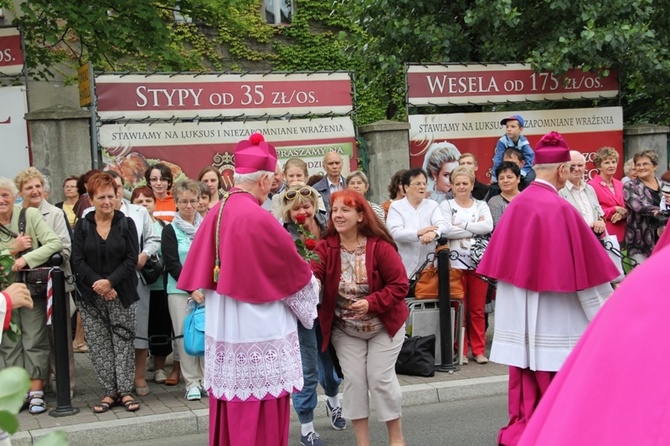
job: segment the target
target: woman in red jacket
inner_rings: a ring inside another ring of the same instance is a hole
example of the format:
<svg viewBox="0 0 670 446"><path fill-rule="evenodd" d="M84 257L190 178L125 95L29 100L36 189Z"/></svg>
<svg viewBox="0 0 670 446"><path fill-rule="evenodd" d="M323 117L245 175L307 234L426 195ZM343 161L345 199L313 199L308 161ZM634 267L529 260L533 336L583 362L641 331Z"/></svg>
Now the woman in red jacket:
<svg viewBox="0 0 670 446"><path fill-rule="evenodd" d="M369 415L368 391L374 401L379 420L387 423L390 445L404 445L401 422L401 390L395 372L395 364L403 342L408 311L404 299L408 290L408 281L404 266L388 231L379 224L365 197L351 189L332 194L331 214L325 237L315 249L321 260L311 262L315 275L322 283L323 298L319 313L323 335L322 351L326 350L330 340L335 348L344 376L344 417L352 420L358 446L368 446L370 442L368 421Z"/></svg>

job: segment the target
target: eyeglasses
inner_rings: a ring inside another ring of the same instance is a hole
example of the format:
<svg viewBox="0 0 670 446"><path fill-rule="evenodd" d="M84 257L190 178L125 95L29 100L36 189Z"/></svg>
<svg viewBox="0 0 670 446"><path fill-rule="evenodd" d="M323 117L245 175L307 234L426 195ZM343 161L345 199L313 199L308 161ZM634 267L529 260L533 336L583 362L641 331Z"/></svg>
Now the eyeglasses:
<svg viewBox="0 0 670 446"><path fill-rule="evenodd" d="M284 200L287 202L293 200L299 195L304 197L308 197L312 195L314 193L314 189L310 187L303 187L297 190L293 189L286 192L284 196Z"/></svg>
<svg viewBox="0 0 670 446"><path fill-rule="evenodd" d="M653 163L645 162L643 163L641 163L635 164L635 167L648 167L653 165Z"/></svg>
<svg viewBox="0 0 670 446"><path fill-rule="evenodd" d="M183 206L190 204L191 206L195 206L198 204L198 200L179 200L178 199L177 204L181 205L185 205Z"/></svg>
<svg viewBox="0 0 670 446"><path fill-rule="evenodd" d="M150 177L150 182L168 182L168 179L166 178L160 178L152 177L151 179Z"/></svg>

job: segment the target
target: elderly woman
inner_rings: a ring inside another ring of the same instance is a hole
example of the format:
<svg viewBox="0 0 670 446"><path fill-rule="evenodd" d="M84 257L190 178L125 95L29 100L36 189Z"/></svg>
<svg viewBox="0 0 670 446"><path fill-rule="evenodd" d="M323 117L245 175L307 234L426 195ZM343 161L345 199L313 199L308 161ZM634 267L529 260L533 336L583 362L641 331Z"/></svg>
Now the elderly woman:
<svg viewBox="0 0 670 446"><path fill-rule="evenodd" d="M623 169L624 176L621 181L623 185L637 177L635 169L635 164L633 158L629 158L624 164Z"/></svg>
<svg viewBox="0 0 670 446"><path fill-rule="evenodd" d="M355 191L365 196L369 188L369 182L367 177L363 171L354 171L348 175L345 181L345 184L347 188ZM386 214L381 206L368 200L368 203L383 224L385 222Z"/></svg>
<svg viewBox="0 0 670 446"><path fill-rule="evenodd" d="M138 300L136 271L139 251L137 231L134 221L115 208L119 186L111 175L100 173L92 176L86 185L94 209L78 221L74 229L73 244L73 265L81 295L80 309L85 333L89 345L91 361L105 396L93 408L94 413L104 413L116 405L123 405L127 411L137 411L140 407L132 395L135 366L134 358L135 318L135 304Z"/></svg>
<svg viewBox="0 0 670 446"><path fill-rule="evenodd" d="M149 302L148 337L157 336L163 336L167 339L172 336L172 323L170 317L164 283L164 274L154 283L149 285L150 297ZM180 368L178 353L174 348L174 365L169 378L165 372L166 357L173 352L172 345L168 343L164 345L149 345L149 350L154 360L154 381L159 384L175 385L179 382ZM134 190L131 196L131 202L136 205L144 207L150 216L152 216L155 209L155 197L152 190L147 186L142 186ZM159 238L166 223L159 219L151 217L155 233ZM175 348L177 343L173 342Z"/></svg>
<svg viewBox="0 0 670 446"><path fill-rule="evenodd" d="M202 216L196 211L200 191L196 182L192 180L185 180L175 183L172 192L177 204L177 212L172 223L164 228L162 234L162 250L167 276L166 291L168 295L168 304L174 335L178 336L183 335L184 321L189 311L189 301L193 301L198 304L204 303L204 295L202 290L195 290L190 294L176 287L185 261L188 255L197 230L203 220ZM182 374L186 383L186 393L185 398L190 401L199 400L206 394L203 386L204 368L204 358L191 356L185 353L183 339L178 339L177 344Z"/></svg>
<svg viewBox="0 0 670 446"><path fill-rule="evenodd" d="M593 162L600 173L595 174L588 184L592 186L595 192L599 203L603 210L607 233L612 236L616 236L618 242L623 242L625 235L627 212L623 195L623 183L614 178L619 160L619 156L615 149L608 147L603 147L596 152Z"/></svg>
<svg viewBox="0 0 670 446"><path fill-rule="evenodd" d="M331 215L325 237L316 248L320 261L311 262L315 277L321 281L323 298L319 313L323 335L321 350L325 351L332 340L344 375L344 418L351 418L358 446L370 445L369 426L369 393L374 401L378 419L387 425L390 445L404 445L401 421L402 393L395 372L395 364L405 336L404 325L409 313L404 300L409 288L403 265L388 231L380 224L363 196L351 190L345 190L331 195Z"/></svg>
<svg viewBox="0 0 670 446"><path fill-rule="evenodd" d="M456 146L448 142L432 143L425 156L423 169L428 172L428 190L431 199L440 203L445 199L451 197L451 183L450 176L452 171L459 166L459 159L461 155Z"/></svg>
<svg viewBox="0 0 670 446"><path fill-rule="evenodd" d="M639 263L647 259L651 253L658 239L658 231L667 221L667 217L661 214L660 207L663 196L661 189L661 182L655 175L658 164L658 155L652 150L645 150L634 154L635 169L637 177L624 185L623 196L628 212L625 239L629 255ZM667 203L670 197L666 196Z"/></svg>
<svg viewBox="0 0 670 446"><path fill-rule="evenodd" d="M480 364L488 363L488 359L485 355L485 307L488 284L474 273L474 265L471 258L470 249L476 235L482 236L490 234L493 229L493 222L489 208L485 202L472 198L472 191L474 187L475 179L473 171L469 167L461 166L452 171L452 188L455 198L444 201L439 205L445 219L451 224L446 233L449 239L450 250L458 253L458 259L452 262L451 267L463 271L462 279L465 293L464 297L466 320L466 336L463 354L465 364L467 362L468 347L471 347L475 361Z"/></svg>
<svg viewBox="0 0 670 446"><path fill-rule="evenodd" d="M397 201L404 198L405 194L404 189L402 185L402 176L407 169L401 169L392 176L391 181L387 189L389 193L389 200L388 200L381 204L385 215L385 219L388 214L389 209L392 202Z"/></svg>
<svg viewBox="0 0 670 446"><path fill-rule="evenodd" d="M302 323L298 320L298 331L304 383L302 390L292 395L293 404L301 424L301 444L317 444L318 435L313 425L314 411L317 404L317 383L320 383L327 397L326 406L327 411L331 416L331 424L334 429L341 430L346 428L346 422L342 416L342 410L338 394L341 381L337 375L329 351L321 353L319 345L322 341L318 318L311 329L305 328ZM295 241L301 240L305 244L309 238L304 236L298 229L299 224L313 237L314 243L320 240L326 229L327 222L324 214L317 211L319 193L312 187L297 184L288 187L283 195L283 215L284 227Z"/></svg>
<svg viewBox="0 0 670 446"><path fill-rule="evenodd" d="M210 165L203 168L200 172L197 178L199 182L206 184L209 189L211 199L209 204L209 208L213 207L222 196L222 191L224 188L224 184L222 176L218 169Z"/></svg>
<svg viewBox="0 0 670 446"><path fill-rule="evenodd" d="M32 296L34 303L33 308L19 308L12 318L21 331L14 340L4 337L0 346L0 353L6 367L15 366L25 368L31 379L30 391L27 398L28 408L31 414L43 413L46 409L43 390L44 382L49 371L49 342L46 324L46 294ZM11 270L16 273L25 268L36 268L46 263L52 255L62 250L63 246L57 235L51 230L37 209L28 208L24 211L25 219L25 230L19 230L21 208L14 204L18 191L14 183L9 179L0 177L0 251L8 250L16 258Z"/></svg>
<svg viewBox="0 0 670 446"><path fill-rule="evenodd" d="M441 234L446 233L448 227L436 201L426 199L427 175L422 169L415 168L405 172L402 177L402 183L406 196L402 199L391 204L386 222L389 231L398 247L398 251L406 270L406 277L411 277L415 271L424 261L427 255L435 250L435 242Z"/></svg>
<svg viewBox="0 0 670 446"><path fill-rule="evenodd" d="M19 172L15 178L15 183L23 200L23 208L33 207L38 209L49 227L59 238L64 248L60 252L63 258L62 268L68 280L72 275L70 260L71 254L71 238L66 215L62 210L51 204L46 200L44 191L45 179L41 172L34 167L30 167ZM69 347L69 371L71 392L75 386L73 346ZM53 345L53 328L49 325L50 353L50 372L55 375L55 359ZM75 307L70 294L75 287L67 280L64 287L68 297L66 303L68 314ZM67 332L71 333L70 318L67 318Z"/></svg>
<svg viewBox="0 0 670 446"><path fill-rule="evenodd" d="M521 180L521 171L519 167L516 163L508 161L503 161L495 172L500 190L500 194L494 196L489 199L487 203L491 213L494 228L497 225L505 209L513 199L517 197L520 192L519 187Z"/></svg>
<svg viewBox="0 0 670 446"><path fill-rule="evenodd" d="M153 216L167 222L171 222L175 214L175 202L173 197L170 192L172 188L174 179L171 169L166 165L158 162L145 171L145 178L147 183L154 193L156 200L156 209Z"/></svg>

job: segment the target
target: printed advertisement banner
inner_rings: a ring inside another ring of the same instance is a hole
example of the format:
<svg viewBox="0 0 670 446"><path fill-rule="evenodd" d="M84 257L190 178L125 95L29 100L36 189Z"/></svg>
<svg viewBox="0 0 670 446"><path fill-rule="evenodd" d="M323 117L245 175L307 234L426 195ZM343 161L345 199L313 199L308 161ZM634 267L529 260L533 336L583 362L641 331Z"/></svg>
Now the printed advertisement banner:
<svg viewBox="0 0 670 446"><path fill-rule="evenodd" d="M0 74L10 76L21 75L23 68L24 60L21 43L21 36L19 30L16 28L0 28Z"/></svg>
<svg viewBox="0 0 670 446"><path fill-rule="evenodd" d="M356 167L356 156L354 127L350 117L339 117L308 120L204 123L181 123L177 126L168 123L146 124L105 124L99 128L99 143L102 148L103 160L107 169L116 171L122 175L128 187L132 189L144 183L144 173L149 166L161 161L170 166L176 179L191 178L196 179L202 168L209 165L215 166L223 175L226 188L232 187L234 164L234 147L240 140L247 139L252 133L261 132L266 140L276 147L280 161L293 157L300 158L308 164L309 174L323 173L322 160L326 153L332 151L340 153L344 161L343 176Z"/></svg>
<svg viewBox="0 0 670 446"><path fill-rule="evenodd" d="M407 65L407 101L411 106L461 105L531 101L617 97L618 92L617 75L611 72L605 78L594 72L585 72L577 68L570 69L565 75L558 76L548 72L536 72L527 64L501 64L473 65L456 64L452 65Z"/></svg>
<svg viewBox="0 0 670 446"><path fill-rule="evenodd" d="M17 173L21 170L29 167L28 129L24 116L27 112L27 100L25 87L4 87L0 89L0 136L2 155L2 161L0 164L0 175L9 178L14 178Z"/></svg>
<svg viewBox="0 0 670 446"><path fill-rule="evenodd" d="M426 154L432 151L433 144L445 141L453 143L461 153L473 153L478 161L477 179L486 184L490 183L492 163L497 140L505 134L504 126L500 122L503 118L519 113L526 122L522 134L528 138L530 144L533 148L543 135L553 130L557 131L563 135L571 149L578 150L586 156L586 174L590 178L596 173L593 158L597 150L606 146L616 149L620 156L617 174L617 179L622 177L623 155L623 112L621 107L519 111L487 113L474 113L427 115L410 115L410 166L427 168Z"/></svg>
<svg viewBox="0 0 670 446"><path fill-rule="evenodd" d="M137 75L100 75L95 78L98 116L103 121L116 121L130 119L171 119L200 117L211 119L237 117L254 117L302 115L347 114L353 110L351 79L350 73L314 73L225 74Z"/></svg>

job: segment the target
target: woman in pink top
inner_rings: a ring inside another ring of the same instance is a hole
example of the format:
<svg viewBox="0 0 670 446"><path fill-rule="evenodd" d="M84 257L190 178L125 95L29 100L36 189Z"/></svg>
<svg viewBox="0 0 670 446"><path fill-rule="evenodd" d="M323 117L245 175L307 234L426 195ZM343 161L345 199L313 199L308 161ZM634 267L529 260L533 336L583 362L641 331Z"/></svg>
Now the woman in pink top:
<svg viewBox="0 0 670 446"><path fill-rule="evenodd" d="M594 163L599 172L587 183L594 188L599 202L604 212L604 217L608 234L616 236L618 241L622 242L624 238L626 226L626 218L628 211L626 208L623 196L623 183L613 177L616 172L619 159L618 153L612 147L603 147L597 151L594 159Z"/></svg>

